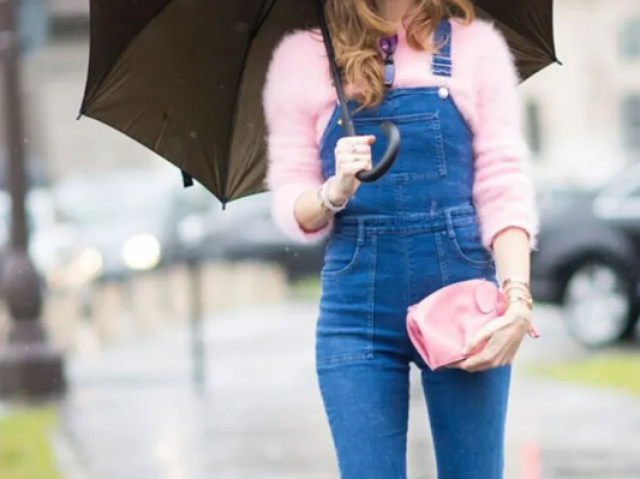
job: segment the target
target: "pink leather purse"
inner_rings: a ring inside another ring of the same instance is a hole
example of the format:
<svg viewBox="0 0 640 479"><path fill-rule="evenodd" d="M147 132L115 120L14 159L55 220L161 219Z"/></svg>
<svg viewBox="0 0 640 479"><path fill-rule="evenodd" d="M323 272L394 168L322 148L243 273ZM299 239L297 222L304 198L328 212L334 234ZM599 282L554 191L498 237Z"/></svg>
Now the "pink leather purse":
<svg viewBox="0 0 640 479"><path fill-rule="evenodd" d="M486 324L504 314L506 307L506 299L503 293L494 283L484 280L469 280L444 287L410 308L407 315L407 326L410 339L430 369L434 370L462 360L467 357L464 352L466 344ZM469 354L477 354L484 347L484 343ZM534 337L538 337L537 331L533 327L529 334Z"/></svg>

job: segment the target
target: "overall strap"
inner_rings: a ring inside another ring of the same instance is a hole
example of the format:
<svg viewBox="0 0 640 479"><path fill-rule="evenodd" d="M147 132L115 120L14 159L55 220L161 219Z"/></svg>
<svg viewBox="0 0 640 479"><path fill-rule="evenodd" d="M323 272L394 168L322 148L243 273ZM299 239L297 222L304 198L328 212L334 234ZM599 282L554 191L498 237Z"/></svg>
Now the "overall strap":
<svg viewBox="0 0 640 479"><path fill-rule="evenodd" d="M434 38L435 48L439 49L432 55L431 66L432 73L437 76L451 77L452 71L451 48L451 32L452 30L450 21L447 19L443 19L438 25L434 33Z"/></svg>

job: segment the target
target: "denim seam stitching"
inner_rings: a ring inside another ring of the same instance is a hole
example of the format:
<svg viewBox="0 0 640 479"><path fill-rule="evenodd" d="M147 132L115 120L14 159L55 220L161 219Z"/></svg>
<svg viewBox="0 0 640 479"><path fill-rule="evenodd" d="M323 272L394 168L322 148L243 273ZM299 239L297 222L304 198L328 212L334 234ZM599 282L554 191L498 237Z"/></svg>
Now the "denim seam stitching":
<svg viewBox="0 0 640 479"><path fill-rule="evenodd" d="M353 361L362 360L367 360L371 359L370 356L371 353L361 353L359 354L355 354L335 357L316 360L316 364L317 368L321 368L324 366L333 366L342 365L349 362Z"/></svg>
<svg viewBox="0 0 640 479"><path fill-rule="evenodd" d="M434 128L436 152L437 158L438 168L440 172L440 178L447 177L447 167L446 156L444 146L444 142L440 117L438 112L434 121L433 121L435 128Z"/></svg>
<svg viewBox="0 0 640 479"><path fill-rule="evenodd" d="M420 113L415 113L399 115L377 115L373 117L366 116L362 117L355 117L353 120L355 126L364 126L377 125L384 121L391 121L397 124L405 124L407 123L424 121L433 122L439 119L439 114L436 112L424 112Z"/></svg>
<svg viewBox="0 0 640 479"><path fill-rule="evenodd" d="M454 239L456 238L455 227L451 211L445 211L445 217L446 229L447 237L450 239Z"/></svg>
<svg viewBox="0 0 640 479"><path fill-rule="evenodd" d="M403 238L404 246L405 258L408 270L407 287L405 291L406 296L405 299L405 305L410 306L412 302L413 283L415 277L414 270L415 261L414 263L414 254L412 254L412 235L407 235Z"/></svg>
<svg viewBox="0 0 640 479"><path fill-rule="evenodd" d="M366 357L373 360L374 327L375 315L375 284L377 264L377 236L373 235L371 239L371 243L370 252L371 256L370 261L370 266L368 274L368 302L369 300L368 337L367 352Z"/></svg>
<svg viewBox="0 0 640 479"><path fill-rule="evenodd" d="M438 259L440 270L441 287L444 287L448 282L449 276L448 271L444 257L444 253L442 243L442 236L447 232L443 232L440 234L436 235L436 246Z"/></svg>

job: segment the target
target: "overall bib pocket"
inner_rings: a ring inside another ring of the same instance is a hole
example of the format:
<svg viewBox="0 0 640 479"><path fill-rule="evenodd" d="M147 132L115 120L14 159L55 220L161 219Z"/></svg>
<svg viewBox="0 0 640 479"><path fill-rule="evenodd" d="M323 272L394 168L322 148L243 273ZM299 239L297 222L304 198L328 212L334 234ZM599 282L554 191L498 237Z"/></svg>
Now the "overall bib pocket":
<svg viewBox="0 0 640 479"><path fill-rule="evenodd" d="M418 162L416 167L417 175L426 180L436 180L446 177L447 171L443 133L439 112L435 111L395 116L369 117L365 114L354 117L354 123L360 135L374 135L380 139L372 145L372 154L374 158L380 158L386 147L380 136L380 126L383 121L388 120L399 126L402 137L419 139L419 141L406 142L402 144L398 161L403 161L403 157ZM391 180L390 174L378 180L381 184Z"/></svg>

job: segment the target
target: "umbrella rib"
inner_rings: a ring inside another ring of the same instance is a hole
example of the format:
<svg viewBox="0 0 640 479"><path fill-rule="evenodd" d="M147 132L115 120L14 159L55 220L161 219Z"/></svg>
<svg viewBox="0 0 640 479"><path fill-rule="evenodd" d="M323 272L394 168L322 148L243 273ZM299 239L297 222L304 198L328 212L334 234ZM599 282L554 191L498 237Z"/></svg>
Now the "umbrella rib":
<svg viewBox="0 0 640 479"><path fill-rule="evenodd" d="M78 118L85 115L94 98L93 98L97 91L99 91L102 86L103 81L112 73L115 66L118 65L128 48L128 44L127 47L122 49L122 50L108 68L103 71L95 82L91 91L85 91L84 96L84 100L81 106ZM165 5L158 9L140 29L133 34L129 43L129 45L136 39L147 26L165 10L172 1L168 1Z"/></svg>
<svg viewBox="0 0 640 479"><path fill-rule="evenodd" d="M538 17L533 17L536 24L537 30L532 28L527 23L526 35L521 32L518 33L520 36L531 42L536 44L536 46L552 60L557 62L555 47L552 36L552 43L548 44L545 42L541 42L539 36L535 33L540 30L541 25ZM486 5L482 3L482 9L494 19L494 21L498 21L504 27L504 22L498 19L503 17L497 14L493 4ZM553 24L553 7L551 7L551 24Z"/></svg>
<svg viewBox="0 0 640 479"><path fill-rule="evenodd" d="M157 136L154 146L154 150L157 151L159 150L161 142L163 141L164 137L168 124L168 117L169 115L167 111L163 117L163 121L162 126Z"/></svg>
<svg viewBox="0 0 640 479"><path fill-rule="evenodd" d="M268 6L265 10L262 16L258 22L251 36L250 41L254 41L253 40L264 24L268 18L271 12L277 1L278 0L271 0L269 5Z"/></svg>
<svg viewBox="0 0 640 479"><path fill-rule="evenodd" d="M258 21L252 30L242 57L242 67L240 70L236 84L240 85L246 72L247 60L249 54L254 40L263 25L272 11L277 0L268 0L270 3L267 8L264 8L265 3L261 9L263 14ZM230 158L225 162L223 162L222 187L221 201L224 207L228 201L228 194L227 187L229 178L230 166L229 168ZM234 108L230 123L230 134L236 130L237 116L237 105L240 94L240 87L235 91L233 102ZM233 137L231 137L229 142L233 142Z"/></svg>

